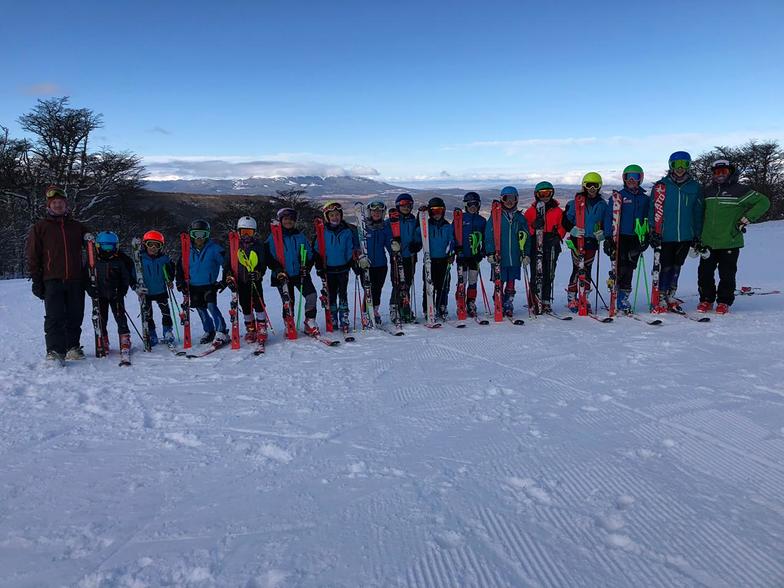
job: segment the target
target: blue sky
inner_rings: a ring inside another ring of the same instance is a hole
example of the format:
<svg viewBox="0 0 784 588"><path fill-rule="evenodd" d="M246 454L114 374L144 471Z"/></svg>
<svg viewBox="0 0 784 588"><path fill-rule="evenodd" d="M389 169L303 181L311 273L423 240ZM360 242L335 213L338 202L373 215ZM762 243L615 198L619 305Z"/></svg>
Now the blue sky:
<svg viewBox="0 0 784 588"><path fill-rule="evenodd" d="M105 116L98 142L141 154L153 177L236 177L305 174L362 174L403 183L419 180L463 183L493 178L576 180L589 169L612 175L631 162L645 166L650 180L664 169L669 152L684 149L696 154L717 144L735 144L751 138L784 140L784 69L783 2L746 2L741 10L722 0L650 4L630 2L387 2L153 1L56 3L32 1L5 6L0 27L6 52L1 77L0 122L19 135L16 118L43 97L69 95L74 106L91 108Z"/></svg>

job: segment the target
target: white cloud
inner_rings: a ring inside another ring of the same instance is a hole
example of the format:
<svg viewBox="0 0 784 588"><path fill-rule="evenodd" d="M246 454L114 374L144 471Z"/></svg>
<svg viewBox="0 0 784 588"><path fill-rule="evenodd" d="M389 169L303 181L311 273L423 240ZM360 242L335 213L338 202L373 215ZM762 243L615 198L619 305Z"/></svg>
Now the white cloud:
<svg viewBox="0 0 784 588"><path fill-rule="evenodd" d="M59 84L52 82L42 82L39 83L28 85L21 88L22 93L29 96L44 96L63 95L66 93L63 88Z"/></svg>

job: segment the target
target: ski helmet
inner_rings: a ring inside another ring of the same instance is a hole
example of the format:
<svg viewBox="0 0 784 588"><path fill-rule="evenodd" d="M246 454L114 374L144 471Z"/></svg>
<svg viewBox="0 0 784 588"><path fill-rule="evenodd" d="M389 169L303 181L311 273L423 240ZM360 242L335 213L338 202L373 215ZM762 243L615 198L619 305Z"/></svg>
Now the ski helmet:
<svg viewBox="0 0 784 588"><path fill-rule="evenodd" d="M397 196L395 203L397 207L404 205L413 206L413 202L414 202L413 198L410 194L406 193L402 193Z"/></svg>
<svg viewBox="0 0 784 588"><path fill-rule="evenodd" d="M284 207L277 211L276 217L279 222L284 218L288 217L296 221L298 216L297 212L295 209L288 207Z"/></svg>
<svg viewBox="0 0 784 588"><path fill-rule="evenodd" d="M465 194L462 201L466 204L470 204L474 203L481 206L481 200L480 195L476 192L472 191Z"/></svg>
<svg viewBox="0 0 784 588"><path fill-rule="evenodd" d="M146 246L148 242L159 243L161 247L164 245L165 241L163 234L160 232L155 230L150 230L143 234L142 241Z"/></svg>
<svg viewBox="0 0 784 588"><path fill-rule="evenodd" d="M540 191L545 191L549 190L551 197L555 191L553 184L548 181L541 181L535 185L534 192L536 197Z"/></svg>
<svg viewBox="0 0 784 588"><path fill-rule="evenodd" d="M688 169L690 165L691 161L691 157L689 153L684 151L678 151L671 154L668 161L669 167L671 169Z"/></svg>
<svg viewBox="0 0 784 588"><path fill-rule="evenodd" d="M506 197L513 197L516 202L519 198L519 194L517 190L514 186L507 186L503 188L500 193L501 200L510 199Z"/></svg>
<svg viewBox="0 0 784 588"><path fill-rule="evenodd" d="M257 223L255 219L249 216L244 216L239 219L236 226L237 230L244 229L251 229L256 232L257 228Z"/></svg>
<svg viewBox="0 0 784 588"><path fill-rule="evenodd" d="M432 197L428 202L428 209L431 210L435 208L440 208L445 210L446 207L443 199L439 197Z"/></svg>
<svg viewBox="0 0 784 588"><path fill-rule="evenodd" d="M207 239L210 237L211 229L209 222L205 220L201 219L196 219L190 224L189 233L190 237L194 239Z"/></svg>
<svg viewBox="0 0 784 588"><path fill-rule="evenodd" d="M95 243L100 250L108 252L116 252L119 247L119 239L117 234L111 231L103 231L98 233L95 239Z"/></svg>
<svg viewBox="0 0 784 588"><path fill-rule="evenodd" d="M632 164L625 167L622 174L622 178L625 183L627 178L627 174L638 174L640 177L636 178L639 184L642 184L644 178L644 174L643 170L640 165Z"/></svg>
<svg viewBox="0 0 784 588"><path fill-rule="evenodd" d="M386 210L386 206L383 201L379 200L374 200L368 203L367 207L368 211L379 210L383 212Z"/></svg>
<svg viewBox="0 0 784 588"><path fill-rule="evenodd" d="M585 190L588 184L595 184L601 190L602 184L602 178L600 174L596 172L589 172L585 174L582 180L582 186Z"/></svg>
<svg viewBox="0 0 784 588"><path fill-rule="evenodd" d="M325 220L329 220L328 217L328 213L334 211L339 211L341 220L343 217L343 211L341 203L333 200L334 201L329 201L323 205L322 210L323 215Z"/></svg>

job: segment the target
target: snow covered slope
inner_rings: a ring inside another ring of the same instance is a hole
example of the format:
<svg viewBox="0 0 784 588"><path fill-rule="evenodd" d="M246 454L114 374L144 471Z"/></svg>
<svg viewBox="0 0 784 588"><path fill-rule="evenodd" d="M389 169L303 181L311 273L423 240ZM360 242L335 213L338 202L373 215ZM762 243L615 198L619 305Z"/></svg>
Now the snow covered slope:
<svg viewBox="0 0 784 588"><path fill-rule="evenodd" d="M44 364L43 310L24 281L0 282L0 322L4 343L0 352L0 586L140 587L145 586L348 586L451 587L455 586L720 587L784 586L784 344L781 337L784 296L740 297L730 314L703 325L675 316L658 328L622 319L606 326L584 318L565 323L544 317L517 327L510 324L429 330L414 325L400 339L378 332L332 349L309 340L282 342L276 295L267 289L277 331L264 357L251 357L249 347L192 360L176 357L163 348L134 353L132 368L118 368L115 357L54 367ZM784 222L751 227L740 262L739 283L780 289L784 284L780 251ZM695 260L688 260L680 288L690 310L696 305ZM92 330L87 315L82 339L89 356L92 352ZM569 273L566 254L558 268L561 286ZM135 295L128 296L130 312L138 313Z"/></svg>

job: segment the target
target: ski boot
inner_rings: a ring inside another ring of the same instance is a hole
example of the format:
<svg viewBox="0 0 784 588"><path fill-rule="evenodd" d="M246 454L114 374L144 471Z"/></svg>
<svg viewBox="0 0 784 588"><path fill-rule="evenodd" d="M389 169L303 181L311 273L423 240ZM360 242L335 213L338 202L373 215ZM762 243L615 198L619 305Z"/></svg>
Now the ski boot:
<svg viewBox="0 0 784 588"><path fill-rule="evenodd" d="M255 341L258 343L265 343L267 339L268 334L267 333L267 327L266 320L262 320L257 322L256 328L256 332Z"/></svg>
<svg viewBox="0 0 784 588"><path fill-rule="evenodd" d="M109 338L108 334L104 333L102 336L102 340L103 348L105 353L108 354L110 349Z"/></svg>
<svg viewBox="0 0 784 588"><path fill-rule="evenodd" d="M625 314L631 314L632 310L631 305L629 299L630 291L626 290L621 290L619 289L617 293L616 308L618 312Z"/></svg>
<svg viewBox="0 0 784 588"><path fill-rule="evenodd" d="M375 306L374 311L374 322L377 327L378 327L382 326L383 322L381 317L379 308Z"/></svg>
<svg viewBox="0 0 784 588"><path fill-rule="evenodd" d="M667 307L667 311L679 314L684 314L685 312L681 306L679 301L675 298L668 295L665 298Z"/></svg>
<svg viewBox="0 0 784 588"><path fill-rule="evenodd" d="M159 339L155 328L153 328L149 330L149 336L150 346L152 347L156 346L159 342Z"/></svg>
<svg viewBox="0 0 784 588"><path fill-rule="evenodd" d="M47 352L45 360L50 361L55 361L63 364L65 357L57 351L51 350Z"/></svg>
<svg viewBox="0 0 784 588"><path fill-rule="evenodd" d="M120 334L119 339L120 353L121 357L119 365L124 366L128 366L131 364L130 359L131 345L131 341L130 334Z"/></svg>
<svg viewBox="0 0 784 588"><path fill-rule="evenodd" d="M541 308L542 314L548 314L552 312L552 308L550 303L548 302L542 302L541 304Z"/></svg>
<svg viewBox="0 0 784 588"><path fill-rule="evenodd" d="M505 298L502 305L503 315L510 318L513 317L514 311L513 298Z"/></svg>
<svg viewBox="0 0 784 588"><path fill-rule="evenodd" d="M320 333L318 326L316 324L315 319L305 318L303 325L303 333L309 336L314 337L319 335Z"/></svg>
<svg viewBox="0 0 784 588"><path fill-rule="evenodd" d="M436 314L436 320L443 323L447 322L449 318L448 310L446 305L439 305Z"/></svg>
<svg viewBox="0 0 784 588"><path fill-rule="evenodd" d="M567 291L567 307L569 311L576 314L579 309L577 299L577 295L576 291Z"/></svg>
<svg viewBox="0 0 784 588"><path fill-rule="evenodd" d="M212 345L217 348L224 346L229 340L229 335L227 331L219 331L213 334L214 338L212 342Z"/></svg>
<svg viewBox="0 0 784 588"><path fill-rule="evenodd" d="M707 313L711 311L713 307L713 303L708 301L702 301L697 305L697 309L696 309L698 313Z"/></svg>
<svg viewBox="0 0 784 588"><path fill-rule="evenodd" d="M716 314L721 315L725 315L729 313L730 309L729 305L725 303L718 303L716 306L716 311L715 309Z"/></svg>
<svg viewBox="0 0 784 588"><path fill-rule="evenodd" d="M211 343L215 338L217 334L213 331L209 331L211 332L204 333L200 340L199 339L199 344L203 344L202 345Z"/></svg>
<svg viewBox="0 0 784 588"><path fill-rule="evenodd" d="M171 326L164 326L163 328L161 341L167 345L174 343L174 337L173 330Z"/></svg>
<svg viewBox="0 0 784 588"><path fill-rule="evenodd" d="M252 343L256 342L257 338L256 321L245 321L246 333L244 337L244 341L248 343Z"/></svg>
<svg viewBox="0 0 784 588"><path fill-rule="evenodd" d="M468 299L466 302L466 313L468 317L473 318L477 318L477 308L475 299Z"/></svg>
<svg viewBox="0 0 784 588"><path fill-rule="evenodd" d="M65 355L65 360L81 360L85 359L85 355L81 347L76 346L69 349Z"/></svg>

